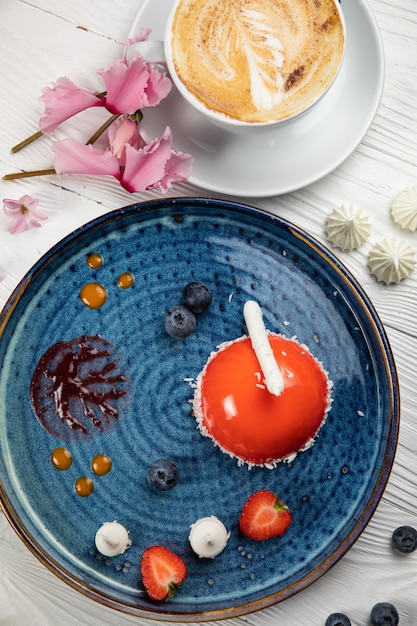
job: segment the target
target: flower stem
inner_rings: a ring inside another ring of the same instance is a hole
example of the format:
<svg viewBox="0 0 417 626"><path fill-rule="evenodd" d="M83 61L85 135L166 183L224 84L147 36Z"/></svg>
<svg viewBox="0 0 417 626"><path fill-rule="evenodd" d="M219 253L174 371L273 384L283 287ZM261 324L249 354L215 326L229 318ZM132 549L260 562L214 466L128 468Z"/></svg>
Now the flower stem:
<svg viewBox="0 0 417 626"><path fill-rule="evenodd" d="M14 180L24 178L33 177L56 174L56 169L45 169L43 170L39 170L24 172L18 172L10 174L7 174L2 177L3 180Z"/></svg>
<svg viewBox="0 0 417 626"><path fill-rule="evenodd" d="M88 140L85 145L89 145L95 143L95 142L120 115L121 114L113 114Z"/></svg>
<svg viewBox="0 0 417 626"><path fill-rule="evenodd" d="M43 136L43 134L41 131L37 131L37 132L33 134L29 137L12 147L11 150L12 153L16 153L30 144L37 139Z"/></svg>

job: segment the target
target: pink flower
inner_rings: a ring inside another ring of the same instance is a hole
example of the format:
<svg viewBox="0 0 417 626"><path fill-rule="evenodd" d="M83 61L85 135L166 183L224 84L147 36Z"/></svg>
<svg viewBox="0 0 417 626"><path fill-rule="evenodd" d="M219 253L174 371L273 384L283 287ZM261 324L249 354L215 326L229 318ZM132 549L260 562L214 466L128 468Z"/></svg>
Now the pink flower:
<svg viewBox="0 0 417 626"><path fill-rule="evenodd" d="M105 107L113 114L128 114L132 115L144 107L155 106L170 93L172 84L169 78L152 64L147 62L138 52L134 52L131 59L127 59L128 48L134 43L146 40L150 34L150 29L143 29L138 37L127 42L123 58L119 59L106 70L102 70L98 72L102 77L106 87Z"/></svg>
<svg viewBox="0 0 417 626"><path fill-rule="evenodd" d="M66 77L61 77L50 87L45 87L40 98L45 104L45 112L39 123L40 130L12 148L12 152L17 152L45 133L53 132L58 125L84 110L94 107L104 107L112 114L84 144L68 138L55 142L53 148L55 155L53 168L8 174L2 177L7 181L18 178L54 174L76 174L107 175L116 178L127 191L134 192L155 189L165 192L175 183L187 179L191 172L193 160L191 155L173 150L172 132L168 126L161 137L147 143L140 134L139 124L143 117L142 108L158 105L170 92L172 84L166 73L156 65L148 62L135 50L128 56L133 44L147 40L151 29L142 29L138 37L127 40L122 58L118 59L107 69L102 69L98 72L107 88L99 94L80 88ZM5 200L4 211L11 217L10 232L20 232L26 228L40 225L47 216L35 210L38 202L25 195L20 201ZM104 149L98 149L92 146L107 129L108 146Z"/></svg>
<svg viewBox="0 0 417 626"><path fill-rule="evenodd" d="M134 192L156 189L165 192L175 183L186 179L190 175L193 161L192 157L185 153L178 152L172 149L172 131L167 127L161 138L154 139L150 144L145 144L136 126L136 132L134 132L131 121L125 119L116 129L114 133L108 133L109 147L103 151L88 145L81 144L72 139L65 139L54 144L55 159L54 164L57 174L98 174L114 176L127 191Z"/></svg>
<svg viewBox="0 0 417 626"><path fill-rule="evenodd" d="M138 128L138 124L127 118L118 118L110 127L108 131L108 137L110 146L112 153L118 160L120 166L124 166L125 162L126 144L130 145L137 149L145 145L145 143L140 134Z"/></svg>
<svg viewBox="0 0 417 626"><path fill-rule="evenodd" d="M142 29L138 37L127 41L123 57L117 60L106 70L102 69L98 73L105 83L106 91L100 96L87 90L80 88L69 79L61 76L51 87L45 87L40 98L45 104L44 116L40 119L39 128L42 133L50 133L61 123L78 113L90 107L99 106L105 107L109 112L116 115L127 114L133 115L142 108L156 105L170 93L172 85L171 81L166 74L147 61L137 52L133 53L132 58L128 60L127 55L129 48L136 42L146 40L150 33L150 29Z"/></svg>
<svg viewBox="0 0 417 626"><path fill-rule="evenodd" d="M61 77L54 83L52 88L45 87L40 98L45 104L45 111L43 116L40 120L39 127L43 133L49 133L55 130L57 126L74 115L88 108L95 106L103 106L103 102L94 94L78 87L69 79L65 77Z"/></svg>
<svg viewBox="0 0 417 626"><path fill-rule="evenodd" d="M9 199L3 199L3 211L11 220L9 227L10 233L15 234L20 233L29 228L42 226L42 221L46 220L48 216L37 209L39 201L28 195L25 195L17 200Z"/></svg>
<svg viewBox="0 0 417 626"><path fill-rule="evenodd" d="M66 138L53 144L53 150L55 155L54 164L55 171L59 174L73 174L110 175L118 178L120 174L120 166L118 160L113 155L110 149L104 150L100 150L90 145L82 144L71 138Z"/></svg>
<svg viewBox="0 0 417 626"><path fill-rule="evenodd" d="M165 193L173 184L187 179L191 173L193 158L188 154L172 150L172 132L167 126L161 138L156 138L142 149L136 150L131 146L126 145L126 162L121 183L126 190L131 192L155 189Z"/></svg>

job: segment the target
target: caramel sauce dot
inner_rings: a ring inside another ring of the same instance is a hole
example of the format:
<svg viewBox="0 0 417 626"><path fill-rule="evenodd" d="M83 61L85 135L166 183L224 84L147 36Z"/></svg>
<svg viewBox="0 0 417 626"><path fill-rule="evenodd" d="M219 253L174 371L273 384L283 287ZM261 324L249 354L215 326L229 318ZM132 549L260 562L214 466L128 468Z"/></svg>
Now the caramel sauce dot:
<svg viewBox="0 0 417 626"><path fill-rule="evenodd" d="M129 288L133 285L134 281L134 275L129 272L123 272L119 277L117 281L118 286L121 288L125 289Z"/></svg>
<svg viewBox="0 0 417 626"><path fill-rule="evenodd" d="M57 470L64 471L70 468L72 464L72 456L70 451L65 448L60 447L53 450L51 454L50 459L52 464Z"/></svg>
<svg viewBox="0 0 417 626"><path fill-rule="evenodd" d="M103 264L103 257L98 253L92 253L87 256L86 262L88 266L92 269L96 269L100 268Z"/></svg>
<svg viewBox="0 0 417 626"><path fill-rule="evenodd" d="M86 477L81 477L76 480L74 487L75 491L79 496L84 497L88 497L93 492L94 488L94 483L90 478Z"/></svg>
<svg viewBox="0 0 417 626"><path fill-rule="evenodd" d="M108 473L112 468L112 461L107 455L103 454L98 454L92 459L91 466L92 471L98 476L102 476Z"/></svg>
<svg viewBox="0 0 417 626"><path fill-rule="evenodd" d="M106 302L107 298L107 291L101 284L94 282L91 283L88 283L83 286L80 293L80 298L84 305L90 308L95 309L99 308Z"/></svg>

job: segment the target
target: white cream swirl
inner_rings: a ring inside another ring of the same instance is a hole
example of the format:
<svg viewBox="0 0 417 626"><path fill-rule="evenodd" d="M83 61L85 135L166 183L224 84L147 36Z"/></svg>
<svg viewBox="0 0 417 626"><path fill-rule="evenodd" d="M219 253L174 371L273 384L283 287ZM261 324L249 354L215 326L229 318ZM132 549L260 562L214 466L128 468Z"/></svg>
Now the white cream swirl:
<svg viewBox="0 0 417 626"><path fill-rule="evenodd" d="M123 525L116 521L111 522L105 522L97 531L95 537L95 543L98 551L105 556L109 556L110 557L122 554L131 546L131 541L128 532Z"/></svg>
<svg viewBox="0 0 417 626"><path fill-rule="evenodd" d="M189 537L190 544L194 552L201 558L214 558L222 552L226 546L230 535L222 522L216 516L210 516L201 518L191 525Z"/></svg>

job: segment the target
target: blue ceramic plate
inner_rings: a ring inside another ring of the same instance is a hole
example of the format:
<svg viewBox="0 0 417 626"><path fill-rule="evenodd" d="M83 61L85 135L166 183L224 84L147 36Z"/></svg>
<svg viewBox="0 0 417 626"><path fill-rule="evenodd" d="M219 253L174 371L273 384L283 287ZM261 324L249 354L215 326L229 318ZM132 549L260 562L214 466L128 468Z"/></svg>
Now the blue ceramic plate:
<svg viewBox="0 0 417 626"><path fill-rule="evenodd" d="M299 228L259 210L228 202L186 198L147 202L109 213L68 236L36 264L12 295L0 318L0 466L2 506L11 524L33 553L63 580L95 600L128 613L171 621L202 621L235 616L272 605L300 591L326 572L352 545L366 525L380 500L393 462L399 423L398 388L393 358L382 325L362 289L334 256ZM245 334L242 307L247 298L260 302L268 328L288 336L297 336L325 366L334 385L332 409L315 445L288 464L280 464L275 470L242 467L199 434L191 410L192 389L186 379L195 378L217 344ZM293 523L285 536L264 542L249 541L238 530L239 511L250 494L263 487L277 492L293 511ZM148 545L160 543L174 550L186 560L189 575L171 602L152 603L143 590L139 569L141 554ZM213 290L213 306L198 318L196 331L184 341L170 338L163 329L164 309L181 302L183 285L193 280L202 280ZM216 514L231 533L226 550L214 560L197 559L188 544L189 526L200 517ZM95 531L103 522L117 520L128 528L133 545L123 556L102 558L94 548ZM173 489L161 493L147 485L147 467L157 458L171 458L178 466L181 478ZM107 290L107 302L96 310L83 305L79 291L89 282L97 282ZM70 451L74 462L67 471L57 471L50 461L51 452L61 446ZM82 380L84 392L78 428L69 429L71 405ZM97 477L89 465L96 454L107 454L113 463L110 473ZM89 497L80 497L73 488L78 477L91 477L95 489ZM103 257L102 267L91 270L85 259L93 252ZM131 288L118 287L118 277L127 271L135 277ZM90 379L83 365L83 354L90 361ZM32 407L31 392L37 403L37 417Z"/></svg>

